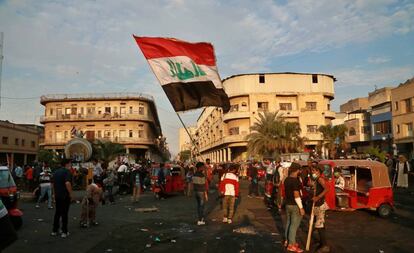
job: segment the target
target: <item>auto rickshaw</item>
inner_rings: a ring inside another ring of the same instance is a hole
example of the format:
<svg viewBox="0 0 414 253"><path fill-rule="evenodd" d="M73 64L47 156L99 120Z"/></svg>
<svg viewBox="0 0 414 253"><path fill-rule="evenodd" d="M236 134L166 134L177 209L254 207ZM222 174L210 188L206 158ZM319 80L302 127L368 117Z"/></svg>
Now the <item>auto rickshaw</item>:
<svg viewBox="0 0 414 253"><path fill-rule="evenodd" d="M161 168L154 166L151 173L151 189L154 195L158 199L167 195L179 192L184 194L185 184L184 180L181 174L181 168L178 166L174 166L171 168L168 164L164 169L163 167L165 180L161 182L158 177Z"/></svg>
<svg viewBox="0 0 414 253"><path fill-rule="evenodd" d="M318 166L322 166L324 175L327 180L327 184L329 191L325 197L327 203L330 209L337 210L348 210L365 209L376 210L381 217L388 217L392 212L394 207L393 192L390 181L387 168L385 164L376 161L360 160L326 160L319 162ZM335 186L334 169L338 169L342 171L342 175L345 181L345 186L343 192L335 192Z"/></svg>
<svg viewBox="0 0 414 253"><path fill-rule="evenodd" d="M17 204L19 197L19 191L18 193L17 188L9 169L5 166L0 166L0 196L3 203L7 210L12 223L16 230L22 226L22 220L23 212L17 208Z"/></svg>

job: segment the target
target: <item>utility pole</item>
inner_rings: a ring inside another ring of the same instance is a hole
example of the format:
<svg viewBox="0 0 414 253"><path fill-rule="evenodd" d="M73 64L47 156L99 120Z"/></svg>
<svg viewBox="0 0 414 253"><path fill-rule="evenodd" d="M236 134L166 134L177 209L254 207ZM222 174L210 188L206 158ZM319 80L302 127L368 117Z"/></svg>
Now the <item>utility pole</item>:
<svg viewBox="0 0 414 253"><path fill-rule="evenodd" d="M0 109L1 107L1 87L2 71L2 64L4 56L3 55L3 32L0 32Z"/></svg>

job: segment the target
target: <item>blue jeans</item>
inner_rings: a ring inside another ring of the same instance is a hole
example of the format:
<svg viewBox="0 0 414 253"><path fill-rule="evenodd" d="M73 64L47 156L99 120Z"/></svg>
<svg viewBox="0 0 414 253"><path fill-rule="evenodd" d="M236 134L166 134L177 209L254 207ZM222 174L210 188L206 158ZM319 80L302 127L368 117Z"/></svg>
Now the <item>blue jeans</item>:
<svg viewBox="0 0 414 253"><path fill-rule="evenodd" d="M292 245L296 243L296 233L302 219L299 208L297 205L286 205L286 212L287 218L285 232L285 237L288 241L289 245Z"/></svg>
<svg viewBox="0 0 414 253"><path fill-rule="evenodd" d="M40 195L38 199L37 204L40 204L41 201L47 193L48 201L48 207L51 208L52 206L52 197L51 186L49 185L47 186L41 186L40 189Z"/></svg>
<svg viewBox="0 0 414 253"><path fill-rule="evenodd" d="M204 215L205 197L205 192L200 192L196 191L194 192L197 203L197 209L198 219L199 221L204 220Z"/></svg>

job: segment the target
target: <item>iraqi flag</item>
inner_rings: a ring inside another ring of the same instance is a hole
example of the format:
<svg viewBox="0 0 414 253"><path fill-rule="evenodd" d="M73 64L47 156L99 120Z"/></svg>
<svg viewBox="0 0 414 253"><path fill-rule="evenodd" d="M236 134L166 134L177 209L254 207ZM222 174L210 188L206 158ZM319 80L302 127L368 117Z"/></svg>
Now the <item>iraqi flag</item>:
<svg viewBox="0 0 414 253"><path fill-rule="evenodd" d="M212 44L203 42L197 43L191 43L171 38L143 37L133 36L161 85L176 112L189 110L206 106L213 106L222 107L224 112L230 111L230 104L227 94L224 92L222 83L217 69L214 51Z"/></svg>

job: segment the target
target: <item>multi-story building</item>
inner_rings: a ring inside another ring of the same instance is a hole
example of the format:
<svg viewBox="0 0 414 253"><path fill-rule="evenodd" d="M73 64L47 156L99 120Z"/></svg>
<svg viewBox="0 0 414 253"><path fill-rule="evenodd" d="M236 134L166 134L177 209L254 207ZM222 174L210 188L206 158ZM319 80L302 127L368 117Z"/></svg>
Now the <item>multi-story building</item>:
<svg viewBox="0 0 414 253"><path fill-rule="evenodd" d="M347 114L344 124L348 129L348 133L345 139L346 142L350 144L351 148L358 152L362 152L370 146L371 125L370 124L370 115L368 111L369 106L368 97L363 97L350 100L347 103L340 105L340 112Z"/></svg>
<svg viewBox="0 0 414 253"><path fill-rule="evenodd" d="M151 96L135 93L116 93L112 94L76 94L46 95L41 97L41 104L45 106L45 113L40 122L45 125L45 140L41 145L46 149L62 150L67 142L72 138L74 132L82 133L86 139L92 142L95 140L107 140L124 145L127 153L133 154L140 158L146 157L150 153L157 150L157 139L161 138L162 134L155 103Z"/></svg>
<svg viewBox="0 0 414 253"><path fill-rule="evenodd" d="M334 83L335 79L332 75L320 74L294 73L269 73L267 74L242 74L229 77L223 80L224 88L230 99L231 108L229 112L224 114L220 108L209 107L204 110L198 119L196 135L199 148L204 157L209 158L213 161L220 161L243 160L247 159L247 136L250 132L250 128L257 120L259 114L268 111L279 111L286 121L298 122L302 131L301 135L306 138L305 143L306 149L313 149L324 140L318 130L318 126L329 124L335 117L335 113L331 111L330 102L334 97Z"/></svg>
<svg viewBox="0 0 414 253"><path fill-rule="evenodd" d="M414 118L414 78L413 78L400 85L392 90L392 122L394 133L394 142L397 146L398 152L406 154L410 158L414 158L414 136L413 132Z"/></svg>
<svg viewBox="0 0 414 253"><path fill-rule="evenodd" d="M373 145L379 147L383 150L390 152L392 151L392 123L391 100L391 93L392 87L385 87L369 93L368 100L370 113L371 135L371 140Z"/></svg>
<svg viewBox="0 0 414 253"><path fill-rule="evenodd" d="M43 135L43 127L34 125L16 124L6 121L0 121L0 136L1 140L0 145L0 164L7 163L11 166L13 166L16 164L22 166L30 163L36 160L39 149L39 143Z"/></svg>
<svg viewBox="0 0 414 253"><path fill-rule="evenodd" d="M189 136L185 128L180 128L179 131L179 152L189 150L191 151L192 150L194 145L193 145L192 141ZM188 127L187 128L188 131L194 140L195 137L196 127L192 126Z"/></svg>

